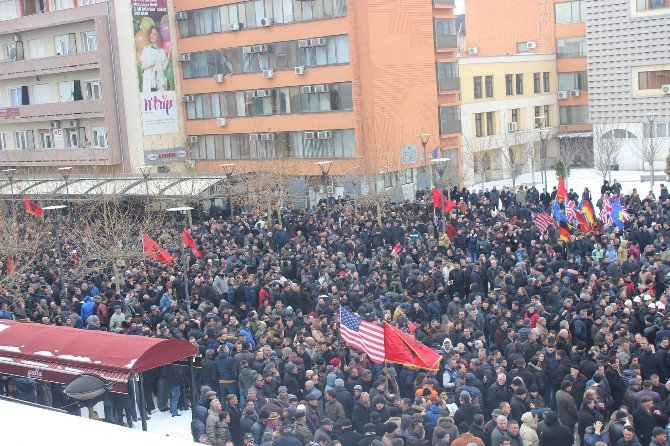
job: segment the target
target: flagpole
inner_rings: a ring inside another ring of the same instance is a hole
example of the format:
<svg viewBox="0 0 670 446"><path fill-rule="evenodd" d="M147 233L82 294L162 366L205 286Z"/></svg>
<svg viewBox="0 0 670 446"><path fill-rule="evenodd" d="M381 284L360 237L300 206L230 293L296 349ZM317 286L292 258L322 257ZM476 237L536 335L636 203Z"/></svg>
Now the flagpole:
<svg viewBox="0 0 670 446"><path fill-rule="evenodd" d="M185 297L184 295L184 300L187 301L189 297L188 278L188 268L185 251L185 246L183 236L181 238L181 251L183 274L183 282ZM194 208L190 207L178 207L174 208L169 208L165 211L172 212L184 212L184 224L183 228L187 230L187 219L188 213Z"/></svg>

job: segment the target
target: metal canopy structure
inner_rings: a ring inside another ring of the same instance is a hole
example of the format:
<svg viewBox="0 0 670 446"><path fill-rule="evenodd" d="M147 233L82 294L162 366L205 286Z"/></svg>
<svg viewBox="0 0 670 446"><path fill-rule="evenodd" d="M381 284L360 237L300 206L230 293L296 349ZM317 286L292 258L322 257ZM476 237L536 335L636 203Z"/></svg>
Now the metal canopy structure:
<svg viewBox="0 0 670 446"><path fill-rule="evenodd" d="M198 348L184 340L149 338L151 337L121 335L113 333L1 320L0 325L0 374L31 378L43 381L66 384L83 373L95 374L113 383L112 392L127 393L127 380L132 375L183 359L193 357L199 354Z"/></svg>
<svg viewBox="0 0 670 446"><path fill-rule="evenodd" d="M0 196L22 196L45 197L57 195L84 196L93 195L140 196L161 196L165 197L198 196L219 183L226 180L225 175L215 175L199 174L195 176L183 176L155 174L146 179L141 175L134 175L130 174L113 176L81 176L73 175L66 180L59 176L32 177L28 178L20 176L13 177L11 181L8 179L0 180Z"/></svg>

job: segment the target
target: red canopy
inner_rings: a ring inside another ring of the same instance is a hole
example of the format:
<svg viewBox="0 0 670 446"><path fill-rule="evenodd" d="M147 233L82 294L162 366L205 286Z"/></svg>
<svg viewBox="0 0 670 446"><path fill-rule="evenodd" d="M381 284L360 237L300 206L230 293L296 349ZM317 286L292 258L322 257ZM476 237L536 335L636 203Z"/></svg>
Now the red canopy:
<svg viewBox="0 0 670 446"><path fill-rule="evenodd" d="M198 348L184 340L151 338L142 336L119 335L114 333L86 330L29 323L21 323L0 319L0 374L6 374L65 384L84 372L98 375L114 383L113 391L126 392L126 382L131 375L199 354Z"/></svg>

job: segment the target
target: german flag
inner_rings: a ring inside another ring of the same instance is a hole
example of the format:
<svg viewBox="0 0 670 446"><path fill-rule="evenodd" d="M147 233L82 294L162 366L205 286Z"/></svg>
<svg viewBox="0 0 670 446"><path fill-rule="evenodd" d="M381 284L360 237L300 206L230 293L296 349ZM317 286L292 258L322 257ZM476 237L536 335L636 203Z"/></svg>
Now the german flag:
<svg viewBox="0 0 670 446"><path fill-rule="evenodd" d="M568 223L564 222L560 222L559 229L559 235L560 239L567 242L570 238L572 234L571 231L570 226Z"/></svg>
<svg viewBox="0 0 670 446"><path fill-rule="evenodd" d="M594 225L595 221L595 214L594 210L593 205L590 200L586 199L584 199L582 203L581 210L582 213L590 225Z"/></svg>

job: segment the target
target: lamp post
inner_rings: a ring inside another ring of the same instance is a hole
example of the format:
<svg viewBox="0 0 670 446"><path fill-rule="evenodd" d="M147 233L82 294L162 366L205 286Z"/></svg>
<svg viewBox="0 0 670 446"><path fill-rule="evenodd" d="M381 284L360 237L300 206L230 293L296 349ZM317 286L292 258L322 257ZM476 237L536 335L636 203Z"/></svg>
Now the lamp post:
<svg viewBox="0 0 670 446"><path fill-rule="evenodd" d="M445 158L435 158L431 160L438 172L441 185L440 189L443 190L445 182L443 176L446 169L447 162L450 161L450 158L443 157ZM442 230L444 229L445 223L445 214L444 207L443 203L440 207L441 215Z"/></svg>
<svg viewBox="0 0 670 446"><path fill-rule="evenodd" d="M541 143L541 151L540 155L541 159L542 177L543 186L546 190L547 188L546 160L547 156L546 147L546 142L550 134L550 129L546 128L540 128L539 132Z"/></svg>
<svg viewBox="0 0 670 446"><path fill-rule="evenodd" d="M655 131L655 121L658 114L651 112L646 114L646 117L650 127L650 153L649 151L651 161L650 165L651 175L651 183L650 181L652 191L653 191L655 170L654 167L655 149L654 145Z"/></svg>
<svg viewBox="0 0 670 446"><path fill-rule="evenodd" d="M62 293L64 290L64 279L62 263L62 250L60 234L60 217L56 215L54 230L56 241L56 245L58 260L59 275L61 288L60 292ZM43 211L49 211L53 210L55 211L62 210L68 207L65 205L55 205L49 206L42 207Z"/></svg>
<svg viewBox="0 0 670 446"><path fill-rule="evenodd" d="M319 168L321 172L323 182L325 197L326 195L327 213L327 225L329 225L331 212L330 209L330 195L328 185L328 178L330 169L332 165L332 161L326 161L316 162L316 164Z"/></svg>
<svg viewBox="0 0 670 446"><path fill-rule="evenodd" d="M236 164L234 163L225 163L220 165L224 170L228 184L229 191L228 194L228 200L230 211L230 216L232 221L234 215L234 211L231 191L232 189L232 180L233 174Z"/></svg>
<svg viewBox="0 0 670 446"><path fill-rule="evenodd" d="M188 276L187 278L188 268L185 252L185 246L182 239L181 243L181 251L183 274L184 290L185 296L185 300L187 300L189 296L188 287ZM166 211L171 212L184 213L184 228L188 227L187 226L187 219L188 213L194 208L192 207L185 206L181 207L167 208Z"/></svg>
<svg viewBox="0 0 670 446"><path fill-rule="evenodd" d="M14 187L13 183L14 177L14 172L18 169L12 168L2 169L10 184L11 201L9 206L10 216L13 221L14 217L14 202L15 198L14 193Z"/></svg>
<svg viewBox="0 0 670 446"><path fill-rule="evenodd" d="M151 173L151 166L147 165L140 165L139 169L143 177L145 184L145 196L148 203L149 195L149 181L148 183Z"/></svg>
<svg viewBox="0 0 670 446"><path fill-rule="evenodd" d="M71 166L68 166L64 167L59 167L58 170L60 172L65 184L66 194L66 201L68 197L69 199L69 185L68 181L70 176L70 172L73 168ZM69 207L68 209L68 215L69 213Z"/></svg>
<svg viewBox="0 0 670 446"><path fill-rule="evenodd" d="M426 189L431 189L433 182L432 173L432 169L429 174L427 166L427 145L429 141L431 134L427 133L423 133L418 135L420 139L423 150L423 154L424 174L427 180L430 176L430 183Z"/></svg>

